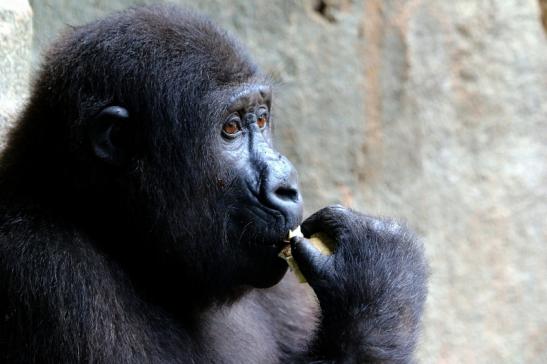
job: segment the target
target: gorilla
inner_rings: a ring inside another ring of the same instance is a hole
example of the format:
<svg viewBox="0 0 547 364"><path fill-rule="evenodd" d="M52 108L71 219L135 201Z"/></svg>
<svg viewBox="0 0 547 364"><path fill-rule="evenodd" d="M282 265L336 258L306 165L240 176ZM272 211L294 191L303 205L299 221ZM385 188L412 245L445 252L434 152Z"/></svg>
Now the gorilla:
<svg viewBox="0 0 547 364"><path fill-rule="evenodd" d="M234 38L202 16L170 5L132 8L67 32L49 49L36 79L30 100L11 133L0 161L0 362L9 363L412 363L426 294L427 267L421 243L407 228L390 220L368 216L340 206L325 207L302 222L302 202L293 165L272 146L272 84ZM304 237L290 240L293 256L310 285L300 284L279 255L289 230L300 224L305 237L320 231L337 242L333 256L322 255Z"/></svg>

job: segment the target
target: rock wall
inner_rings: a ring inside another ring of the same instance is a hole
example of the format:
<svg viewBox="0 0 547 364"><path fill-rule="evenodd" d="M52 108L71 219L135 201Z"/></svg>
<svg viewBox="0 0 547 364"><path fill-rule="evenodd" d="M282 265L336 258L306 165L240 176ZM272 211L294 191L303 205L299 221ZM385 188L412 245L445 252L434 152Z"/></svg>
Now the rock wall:
<svg viewBox="0 0 547 364"><path fill-rule="evenodd" d="M32 12L27 0L10 0L0 2L0 150L3 145L2 138L13 121L21 107L28 93L28 84L30 72L30 60L32 36Z"/></svg>
<svg viewBox="0 0 547 364"><path fill-rule="evenodd" d="M265 69L278 81L274 105L279 147L294 161L300 172L308 214L329 203L339 202L367 212L403 218L423 236L433 270L423 336L418 355L421 363L546 363L547 359L547 102L547 41L540 6L545 0L440 1L432 0L350 0L260 1L180 0L175 2L200 8L242 38ZM34 64L38 64L40 49L67 24L77 25L114 10L146 1L118 0L34 0ZM13 73L9 58L0 57L0 111L5 107L6 95L19 95L26 82L25 72ZM30 27L25 25L23 34L3 37L0 52L8 51L17 62L25 62L27 53L10 51L10 42L30 36ZM0 18L0 26L17 27L18 21ZM4 14L6 5L0 5L0 14Z"/></svg>
<svg viewBox="0 0 547 364"><path fill-rule="evenodd" d="M547 282L547 105L547 39L541 25L538 1L471 1L368 1L363 22L375 23L365 34L363 60L367 68L365 107L370 108L363 123L373 130L364 136L363 164L359 168L365 175L360 190L363 194L360 207L404 217L424 235L432 266L431 287L421 357L423 362L474 363L547 363L547 322L546 318Z"/></svg>

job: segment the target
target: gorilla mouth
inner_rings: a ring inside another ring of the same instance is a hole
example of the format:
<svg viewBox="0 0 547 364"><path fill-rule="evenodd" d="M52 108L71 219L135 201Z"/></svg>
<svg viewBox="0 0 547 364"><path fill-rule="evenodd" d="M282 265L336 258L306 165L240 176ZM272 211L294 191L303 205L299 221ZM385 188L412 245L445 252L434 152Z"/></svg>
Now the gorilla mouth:
<svg viewBox="0 0 547 364"><path fill-rule="evenodd" d="M265 239L265 245L269 246L282 244L290 228L286 222L287 221L282 213L256 202L249 206L248 212L252 215L250 219L254 220L255 228L261 230L260 235ZM270 242L274 241L274 243Z"/></svg>

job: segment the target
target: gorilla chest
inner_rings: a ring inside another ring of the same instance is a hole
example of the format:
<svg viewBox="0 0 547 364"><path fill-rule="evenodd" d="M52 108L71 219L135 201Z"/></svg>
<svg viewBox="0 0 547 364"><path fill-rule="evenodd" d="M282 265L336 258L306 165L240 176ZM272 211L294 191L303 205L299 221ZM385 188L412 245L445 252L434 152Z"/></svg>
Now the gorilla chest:
<svg viewBox="0 0 547 364"><path fill-rule="evenodd" d="M315 300L305 291L295 292L287 292L286 283L282 282L276 287L251 293L233 305L214 308L204 315L201 335L207 352L211 355L210 361L228 363L277 363L284 362L288 359L285 355L297 354L305 349L312 337L315 329L318 309Z"/></svg>
<svg viewBox="0 0 547 364"><path fill-rule="evenodd" d="M208 314L202 328L203 342L206 347L205 351L212 356L211 361L215 362L242 363L274 363L279 362L278 334L273 326L269 325L270 319L259 314L257 307L239 304L232 307L216 310Z"/></svg>

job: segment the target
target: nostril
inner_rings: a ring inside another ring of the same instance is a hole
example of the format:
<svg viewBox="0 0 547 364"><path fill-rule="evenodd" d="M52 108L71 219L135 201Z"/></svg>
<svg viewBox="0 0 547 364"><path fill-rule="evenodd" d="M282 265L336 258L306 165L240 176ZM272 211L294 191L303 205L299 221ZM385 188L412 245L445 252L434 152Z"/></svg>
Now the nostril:
<svg viewBox="0 0 547 364"><path fill-rule="evenodd" d="M278 187L274 192L277 197L283 200L289 200L294 202L298 200L298 192L295 188L287 187Z"/></svg>

